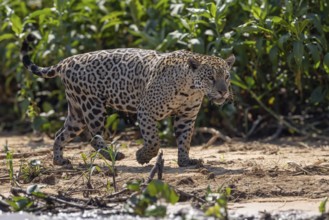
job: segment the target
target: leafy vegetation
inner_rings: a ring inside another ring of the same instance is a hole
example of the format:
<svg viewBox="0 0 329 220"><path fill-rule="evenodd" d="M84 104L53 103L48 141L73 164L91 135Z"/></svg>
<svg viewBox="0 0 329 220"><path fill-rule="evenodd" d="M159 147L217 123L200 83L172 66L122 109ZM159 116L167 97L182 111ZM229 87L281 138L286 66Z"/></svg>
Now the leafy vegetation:
<svg viewBox="0 0 329 220"><path fill-rule="evenodd" d="M178 202L179 198L175 190L171 188L168 184L163 182L159 180L152 180L147 186L145 190L141 191L140 183L135 181L127 184L127 188L133 191L137 191L139 193L132 196L127 202L125 206L130 213L142 216L164 217L166 214L167 208L161 199L168 203L174 204Z"/></svg>
<svg viewBox="0 0 329 220"><path fill-rule="evenodd" d="M329 35L329 6L326 0L298 1L287 0L283 1L274 0L224 1L162 0L158 1L144 0L105 1L99 0L58 0L54 1L36 0L21 1L17 0L3 0L0 4L0 66L1 70L0 77L0 112L1 130L16 129L24 131L25 123L32 123L33 130L41 130L52 134L62 125L66 110L65 96L59 79L45 80L37 78L27 73L19 60L19 49L25 33L34 32L41 40L36 46L32 57L35 62L44 66L56 63L61 59L74 54L107 48L128 47L137 47L155 49L161 51L171 51L184 48L195 52L225 57L232 53L236 55L237 61L232 72L232 82L235 94L234 104L227 104L220 109L205 100L203 108L199 115L197 126L222 127L228 134L246 137L257 135L268 135L277 131L314 136L325 136L328 132L329 93L328 89L329 63L328 43ZM108 120L107 126L116 129L118 125L117 115Z"/></svg>
<svg viewBox="0 0 329 220"><path fill-rule="evenodd" d="M40 176L41 172L43 168L42 168L40 160L32 160L31 162L25 163L21 165L21 171L22 179L24 183L28 183L32 181L35 178L39 176Z"/></svg>
<svg viewBox="0 0 329 220"><path fill-rule="evenodd" d="M6 143L4 147L4 151L6 152L6 165L8 170L9 176L10 181L13 186L15 182L14 177L13 160L13 156L11 152L9 151L8 147L8 143Z"/></svg>
<svg viewBox="0 0 329 220"><path fill-rule="evenodd" d="M116 180L117 171L116 170L116 159L115 159L118 151L117 150L118 146L113 143L112 143L105 149L99 149L98 151L91 153L88 157L85 153L81 153L81 157L84 162L84 165L88 168L84 173L83 171L83 175L86 180L86 185L88 189L93 189L92 178L94 172L103 173L107 176L112 176L112 183L109 182L111 181L107 181L107 191L117 191ZM106 169L103 170L100 166L96 165L95 166L95 161L97 157L97 156L103 160ZM110 162L109 160L108 160L99 152L104 151L109 155Z"/></svg>
<svg viewBox="0 0 329 220"><path fill-rule="evenodd" d="M225 190L220 190L222 189L216 190L219 192L212 192L209 188L206 198L208 202L210 202L214 203L214 205L207 208L206 212L204 213L208 216L211 216L216 217L216 218L225 220L229 219L228 212L228 199L231 194L231 188L225 188Z"/></svg>

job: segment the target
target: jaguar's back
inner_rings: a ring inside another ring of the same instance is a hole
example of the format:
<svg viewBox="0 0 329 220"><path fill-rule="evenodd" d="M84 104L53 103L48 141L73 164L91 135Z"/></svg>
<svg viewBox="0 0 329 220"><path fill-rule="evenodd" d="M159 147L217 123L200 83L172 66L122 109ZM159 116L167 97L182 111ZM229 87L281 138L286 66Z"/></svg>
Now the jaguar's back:
<svg viewBox="0 0 329 220"><path fill-rule="evenodd" d="M109 106L122 111L135 112L141 96L151 76L154 65L163 55L150 50L134 49L130 48L124 49L105 50L82 54L70 57L65 59L55 66L64 84L67 96L76 102L81 103L83 108L83 102L91 98L95 98L103 100Z"/></svg>

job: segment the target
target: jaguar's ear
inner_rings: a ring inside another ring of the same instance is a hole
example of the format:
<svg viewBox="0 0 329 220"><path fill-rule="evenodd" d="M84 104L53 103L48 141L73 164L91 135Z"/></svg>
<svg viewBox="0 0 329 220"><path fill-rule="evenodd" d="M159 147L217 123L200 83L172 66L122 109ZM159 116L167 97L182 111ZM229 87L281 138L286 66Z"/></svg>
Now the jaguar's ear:
<svg viewBox="0 0 329 220"><path fill-rule="evenodd" d="M229 67L231 69L235 61L235 57L233 53L232 55L231 55L225 60Z"/></svg>
<svg viewBox="0 0 329 220"><path fill-rule="evenodd" d="M188 64L193 71L197 69L200 65L200 62L194 58L192 57L188 59Z"/></svg>

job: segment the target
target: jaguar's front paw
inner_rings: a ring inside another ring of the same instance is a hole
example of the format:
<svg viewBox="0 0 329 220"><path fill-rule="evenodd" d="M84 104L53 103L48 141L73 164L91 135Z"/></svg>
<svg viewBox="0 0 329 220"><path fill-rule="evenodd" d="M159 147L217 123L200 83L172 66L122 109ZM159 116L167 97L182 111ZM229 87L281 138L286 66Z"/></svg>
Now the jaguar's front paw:
<svg viewBox="0 0 329 220"><path fill-rule="evenodd" d="M157 155L157 151L155 154L152 152L148 152L147 149L143 148L139 149L136 153L136 158L139 164L144 165L142 164L149 163L150 160Z"/></svg>
<svg viewBox="0 0 329 220"><path fill-rule="evenodd" d="M188 159L179 159L178 162L179 167L183 167L192 166L202 167L203 165L203 160L201 159L192 159L186 158Z"/></svg>
<svg viewBox="0 0 329 220"><path fill-rule="evenodd" d="M121 160L125 158L125 154L121 153L122 152L117 152L115 158L115 160L118 160L116 161Z"/></svg>
<svg viewBox="0 0 329 220"><path fill-rule="evenodd" d="M54 157L53 160L53 164L55 165L66 166L70 166L71 164L70 160L65 158L60 158Z"/></svg>

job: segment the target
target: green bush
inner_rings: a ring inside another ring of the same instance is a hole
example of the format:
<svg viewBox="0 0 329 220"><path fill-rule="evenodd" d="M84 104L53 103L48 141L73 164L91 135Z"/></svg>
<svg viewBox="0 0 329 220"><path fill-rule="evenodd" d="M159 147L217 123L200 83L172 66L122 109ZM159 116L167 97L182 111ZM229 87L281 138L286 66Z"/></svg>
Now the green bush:
<svg viewBox="0 0 329 220"><path fill-rule="evenodd" d="M161 0L157 1L147 0L57 0L53 2L42 0L21 1L17 0L3 0L0 4L0 70L0 99L1 103L0 110L2 125L0 129L17 129L12 122L21 122L30 119L34 128L52 133L60 126L66 111L65 96L59 79L51 80L38 79L25 71L19 59L19 49L25 33L34 32L41 39L34 49L32 57L37 64L44 66L51 65L68 56L79 53L96 50L123 47L137 47L155 49L161 51L171 51L184 48L200 53L226 57L233 53L238 57L232 73L232 82L235 95L235 102L219 108L206 100L198 118L197 126L208 126L221 128L231 135L247 137L251 135L269 135L277 128L281 128L290 133L325 135L328 130L329 94L328 90L329 62L328 44L329 34L329 7L326 0L298 1L287 0L283 1L275 0L225 1Z"/></svg>

